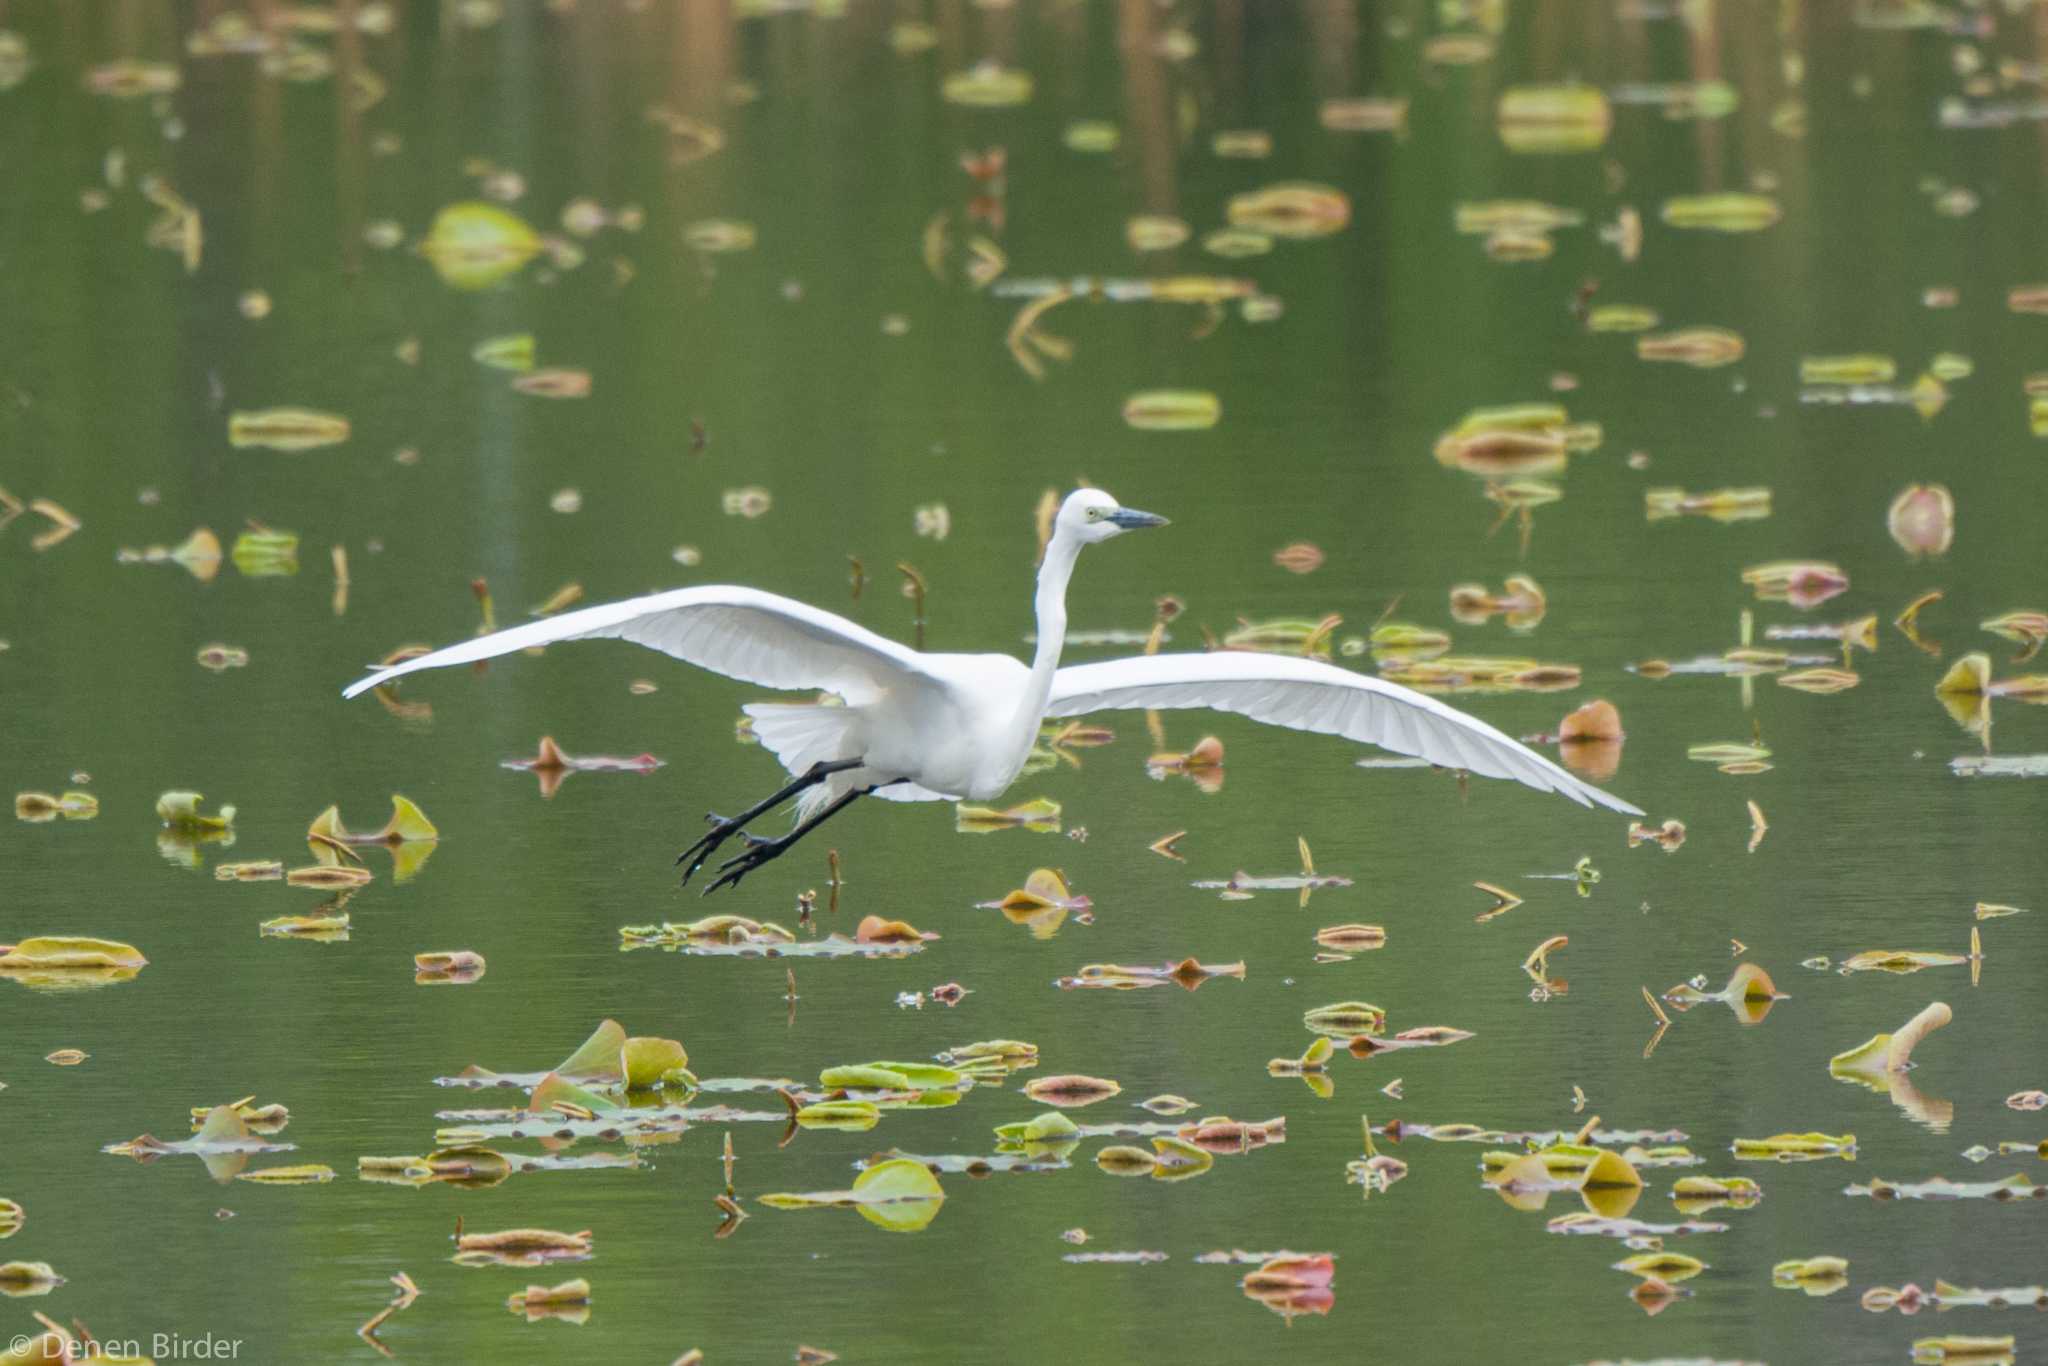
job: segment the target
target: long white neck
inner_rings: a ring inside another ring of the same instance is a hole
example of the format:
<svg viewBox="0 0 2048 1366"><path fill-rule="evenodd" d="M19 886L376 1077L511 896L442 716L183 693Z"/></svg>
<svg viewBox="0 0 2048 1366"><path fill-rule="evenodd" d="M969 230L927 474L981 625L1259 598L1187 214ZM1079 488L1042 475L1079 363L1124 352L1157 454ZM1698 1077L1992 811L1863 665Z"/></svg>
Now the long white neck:
<svg viewBox="0 0 2048 1366"><path fill-rule="evenodd" d="M1036 650L1032 668L1016 721L1035 741L1061 657L1067 624L1065 594L1082 544L1063 530L1056 532L1048 546L1038 574L1035 598Z"/></svg>

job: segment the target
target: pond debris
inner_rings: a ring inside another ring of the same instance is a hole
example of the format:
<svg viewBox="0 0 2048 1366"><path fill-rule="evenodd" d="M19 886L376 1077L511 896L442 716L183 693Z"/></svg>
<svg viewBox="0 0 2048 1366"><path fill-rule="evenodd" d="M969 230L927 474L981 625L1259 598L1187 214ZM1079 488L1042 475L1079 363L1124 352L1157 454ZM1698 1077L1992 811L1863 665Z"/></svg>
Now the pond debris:
<svg viewBox="0 0 2048 1366"><path fill-rule="evenodd" d="M1149 776L1158 781L1175 774L1186 777L1203 793L1212 794L1221 789L1224 777L1223 761L1224 749L1221 740L1214 736L1205 736L1188 752L1161 751L1148 756L1145 767Z"/></svg>
<svg viewBox="0 0 2048 1366"><path fill-rule="evenodd" d="M258 410L232 412L228 419L229 444L236 449L260 447L286 453L299 453L346 442L352 433L349 419L339 415L298 407L278 407Z"/></svg>
<svg viewBox="0 0 2048 1366"><path fill-rule="evenodd" d="M1056 801L1041 797L1003 809L955 803L955 829L962 833L986 833L1006 829L1019 828L1039 833L1059 833L1061 826L1061 805Z"/></svg>
<svg viewBox="0 0 2048 1366"><path fill-rule="evenodd" d="M1843 1194L1886 1201L1903 1200L1988 1200L2000 1203L2048 1199L2048 1186L2032 1182L2023 1175L2016 1173L2003 1179L1978 1182L1956 1182L1940 1177L1914 1182L1893 1182L1879 1178L1844 1188Z"/></svg>
<svg viewBox="0 0 2048 1366"><path fill-rule="evenodd" d="M587 1279L577 1278L552 1287L529 1285L524 1291L516 1292L507 1298L506 1307L510 1312L522 1316L530 1323L552 1318L559 1319L580 1325L588 1322L590 1314L591 1287Z"/></svg>
<svg viewBox="0 0 2048 1366"><path fill-rule="evenodd" d="M1646 490L1644 496L1647 521L1656 521L1682 516L1699 516L1724 524L1765 519L1772 514L1772 490L1767 487L1729 487L1694 493L1673 486Z"/></svg>
<svg viewBox="0 0 2048 1366"><path fill-rule="evenodd" d="M101 1152L127 1156L146 1164L167 1156L186 1155L199 1156L214 1180L223 1184L241 1173L252 1155L295 1150L295 1144L267 1142L256 1134L233 1105L218 1105L209 1110L192 1138L167 1142L147 1133L127 1142L105 1145Z"/></svg>
<svg viewBox="0 0 2048 1366"><path fill-rule="evenodd" d="M1638 335L1635 348L1638 359L1647 361L1676 363L1699 369L1718 368L1742 359L1747 346L1742 335L1730 329L1713 326L1698 326L1662 333Z"/></svg>
<svg viewBox="0 0 2048 1366"><path fill-rule="evenodd" d="M482 955L466 950L458 950L422 952L414 955L415 971L414 981L416 985L468 984L480 979L486 972L486 962Z"/></svg>
<svg viewBox="0 0 2048 1366"><path fill-rule="evenodd" d="M1904 1072L1911 1064L1911 1053L1928 1034L1948 1024L1954 1018L1950 1007L1941 1002L1933 1002L1924 1008L1895 1033L1876 1035L1862 1044L1835 1056L1829 1063L1830 1073L1839 1077Z"/></svg>
<svg viewBox="0 0 2048 1366"><path fill-rule="evenodd" d="M1921 611L1946 595L1940 590L1931 590L1920 595L1907 604L1895 618L1893 624L1913 645L1938 659L1942 652L1939 642L1927 640L1918 633L1918 618Z"/></svg>
<svg viewBox="0 0 2048 1366"><path fill-rule="evenodd" d="M66 1282L48 1262L11 1261L0 1264L0 1293L13 1299L46 1295Z"/></svg>
<svg viewBox="0 0 2048 1366"><path fill-rule="evenodd" d="M19 792L15 798L15 812L17 819L29 823L47 823L60 817L66 820L91 820L97 817L100 809L98 799L88 792L68 791L59 796L40 792Z"/></svg>
<svg viewBox="0 0 2048 1366"><path fill-rule="evenodd" d="M457 1250L452 1260L463 1266L538 1266L554 1262L587 1260L594 1254L593 1233L587 1229L569 1233L537 1228L517 1228L487 1233L465 1233L459 1215L453 1237Z"/></svg>
<svg viewBox="0 0 2048 1366"><path fill-rule="evenodd" d="M1334 1264L1331 1254L1310 1255L1284 1254L1273 1257L1241 1278L1240 1285L1245 1295L1285 1319L1304 1314L1328 1315L1334 1305Z"/></svg>
<svg viewBox="0 0 2048 1366"><path fill-rule="evenodd" d="M1449 1026L1417 1026L1386 1037L1363 1032L1351 1038L1348 1048L1353 1057L1368 1058L1386 1052L1413 1048L1446 1046L1475 1037L1473 1032Z"/></svg>
<svg viewBox="0 0 2048 1366"><path fill-rule="evenodd" d="M2015 1336L1943 1335L1916 1339L1911 1346L1911 1361L1929 1366L1953 1362L1993 1366L2014 1361Z"/></svg>
<svg viewBox="0 0 2048 1366"><path fill-rule="evenodd" d="M1901 1287L1873 1286L1861 1296L1861 1305L1867 1312L1882 1313L1895 1309L1904 1314L1915 1314L1924 1306L1942 1311L1958 1308L1990 1307L1995 1308L2048 1306L2048 1290L2038 1285L1991 1289L1960 1286L1938 1278L1931 1292L1911 1283Z"/></svg>
<svg viewBox="0 0 2048 1366"><path fill-rule="evenodd" d="M592 391L593 379L587 370L562 367L549 367L518 375L509 382L514 391L527 395L551 399L578 399L588 397Z"/></svg>
<svg viewBox="0 0 2048 1366"><path fill-rule="evenodd" d="M1780 1261L1774 1265L1771 1272L1773 1284L1781 1289L1797 1289L1812 1297L1823 1297L1834 1294L1848 1285L1848 1261L1838 1256L1821 1255L1812 1257Z"/></svg>
<svg viewBox="0 0 2048 1366"><path fill-rule="evenodd" d="M1569 455L1598 449L1603 432L1599 422L1573 422L1564 406L1547 402L1489 406L1472 409L1435 441L1434 456L1440 465L1490 480L1563 473L1567 468Z"/></svg>
<svg viewBox="0 0 2048 1366"><path fill-rule="evenodd" d="M201 583L211 582L217 575L223 558L221 543L213 531L201 525L176 547L154 545L138 549L123 547L116 552L116 562L123 564L174 564L183 568Z"/></svg>
<svg viewBox="0 0 2048 1366"><path fill-rule="evenodd" d="M1189 884L1196 889L1219 891L1220 899L1233 901L1250 899L1258 891L1295 890L1299 892L1298 906L1306 908L1313 890L1353 886L1353 879L1337 875L1318 874L1314 866L1311 851L1304 838L1297 836L1297 848L1301 863L1301 871L1294 875L1254 876L1240 870L1224 881L1197 881Z"/></svg>
<svg viewBox="0 0 2048 1366"><path fill-rule="evenodd" d="M1038 868L1030 874L1022 887L1011 891L999 900L975 904L978 909L993 909L1001 911L1011 920L1038 928L1049 914L1059 917L1050 923L1054 929L1066 913L1074 913L1083 924L1091 921L1092 898L1073 892L1061 870L1052 868Z"/></svg>
<svg viewBox="0 0 2048 1366"><path fill-rule="evenodd" d="M198 834L218 833L230 830L234 826L235 810L234 806L223 806L217 815L206 815L199 810L204 795L196 792L174 790L161 793L156 804L156 812L161 823L168 830Z"/></svg>
<svg viewBox="0 0 2048 1366"><path fill-rule="evenodd" d="M1896 496L1887 513L1887 528L1894 542L1913 559L1946 554L1954 542L1955 503L1953 496L1944 484L1910 484Z"/></svg>
<svg viewBox="0 0 2048 1366"><path fill-rule="evenodd" d="M2021 652L2013 658L2013 663L2023 663L2033 658L2048 639L2048 612L2028 609L2008 612L1979 623L1981 629L2023 646Z"/></svg>
<svg viewBox="0 0 2048 1366"><path fill-rule="evenodd" d="M544 251L544 245L538 233L521 218L496 205L478 201L462 201L439 209L424 239L415 248L447 286L464 291L484 290L515 275Z"/></svg>
<svg viewBox="0 0 2048 1366"><path fill-rule="evenodd" d="M1592 862L1589 856L1582 855L1570 872L1525 874L1527 880L1553 880L1573 882L1577 894L1583 898L1590 896L1592 887L1601 881L1602 873Z"/></svg>
<svg viewBox="0 0 2048 1366"><path fill-rule="evenodd" d="M1213 978L1226 977L1242 980L1245 975L1245 962L1205 965L1192 957L1155 967L1114 964L1088 964L1079 969L1075 975L1056 979L1054 985L1064 990L1081 989L1130 990L1176 984L1191 992Z"/></svg>
<svg viewBox="0 0 2048 1366"><path fill-rule="evenodd" d="M891 1232L917 1232L928 1226L936 1216L946 1197L938 1180L922 1162L906 1159L891 1159L866 1168L855 1179L849 1190L796 1193L774 1193L758 1196L756 1202L773 1209L788 1210L834 1207L856 1208L867 1221Z"/></svg>
<svg viewBox="0 0 2048 1366"><path fill-rule="evenodd" d="M1593 151L1605 143L1612 126L1612 109L1606 96L1598 87L1568 84L1510 87L1503 91L1496 105L1495 126L1504 146L1511 152L1523 154L1566 154Z"/></svg>
<svg viewBox="0 0 2048 1366"><path fill-rule="evenodd" d="M1748 1178L1687 1176L1673 1182L1669 1195L1679 1211L1689 1216L1705 1213L1717 1208L1749 1209L1762 1199L1762 1191L1758 1183Z"/></svg>
<svg viewBox="0 0 2048 1366"><path fill-rule="evenodd" d="M133 980L150 961L131 945L117 941L79 936L34 936L13 944L0 945L0 978L37 990L71 990Z"/></svg>
<svg viewBox="0 0 2048 1366"><path fill-rule="evenodd" d="M1315 962L1328 963L1349 961L1360 953L1373 951L1386 947L1387 933L1384 927L1356 922L1322 927L1315 933L1314 941L1322 951L1316 954Z"/></svg>
<svg viewBox="0 0 2048 1366"><path fill-rule="evenodd" d="M1482 584L1458 584L1449 589L1450 611L1453 619L1464 625L1483 625L1495 615L1501 615L1509 629L1516 631L1532 630L1541 623L1547 611L1547 595L1534 579L1524 574L1507 576L1502 592L1497 595L1489 592Z"/></svg>
<svg viewBox="0 0 2048 1366"><path fill-rule="evenodd" d="M385 825L375 832L364 834L350 833L340 822L337 805L330 805L314 818L307 831L307 841L317 848L322 846L382 844L392 846L413 842L433 842L439 839L439 831L414 802L402 795L391 794L392 813Z"/></svg>
<svg viewBox="0 0 2048 1366"><path fill-rule="evenodd" d="M1133 394L1123 404L1122 415L1126 425L1141 431L1183 431L1204 430L1214 427L1221 418L1221 405L1216 395L1207 391L1187 390L1153 390Z"/></svg>
<svg viewBox="0 0 2048 1366"><path fill-rule="evenodd" d="M1161 837L1148 846L1150 851L1178 862L1185 862L1185 857L1178 851L1178 844L1189 832L1185 830L1180 830Z"/></svg>
<svg viewBox="0 0 2048 1366"><path fill-rule="evenodd" d="M1474 918L1476 922L1483 923L1506 913L1523 904L1523 898L1494 884L1485 882L1474 882L1472 886L1493 898L1493 904L1485 911Z"/></svg>
<svg viewBox="0 0 2048 1366"><path fill-rule="evenodd" d="M287 577L297 574L299 538L296 533L272 529L252 520L247 530L239 533L230 551L230 560L241 574L250 578Z"/></svg>
<svg viewBox="0 0 2048 1366"><path fill-rule="evenodd" d="M1640 1198L1644 1183L1633 1162L1609 1149L1573 1143L1555 1143L1530 1153L1494 1153L1482 1158L1483 1181L1514 1209L1532 1212L1542 1209L1553 1192L1568 1190L1579 1194L1587 1212L1608 1219L1625 1218ZM1598 1120L1585 1126L1589 1132Z"/></svg>
<svg viewBox="0 0 2048 1366"><path fill-rule="evenodd" d="M288 1166L269 1167L237 1173L235 1179L261 1184L284 1185L322 1184L336 1179L332 1168L319 1164L296 1164Z"/></svg>
<svg viewBox="0 0 2048 1366"><path fill-rule="evenodd" d="M264 920L258 925L261 936L300 939L318 942L344 942L349 938L350 916L346 911L332 910L300 915L287 915ZM314 873L341 874L358 873L362 870L314 868L297 870L287 876L287 882L293 885L335 885L327 882L309 883L307 876ZM368 873L362 873L362 880L368 881Z"/></svg>
<svg viewBox="0 0 2048 1366"><path fill-rule="evenodd" d="M500 766L508 770L533 772L536 776L543 799L551 799L568 775L575 772L616 771L647 773L664 766L664 761L646 752L631 756L593 755L576 756L563 751L552 736L542 735L533 757L501 760Z"/></svg>
<svg viewBox="0 0 2048 1366"><path fill-rule="evenodd" d="M1275 565L1291 573L1304 575L1314 572L1325 563L1325 554L1320 548L1309 542L1294 542L1275 552L1272 558Z"/></svg>
<svg viewBox="0 0 2048 1366"><path fill-rule="evenodd" d="M1666 225L1682 229L1735 233L1755 232L1776 224L1782 217L1782 209L1776 200L1764 195L1740 192L1676 197L1666 200L1660 208L1660 218Z"/></svg>
<svg viewBox="0 0 2048 1366"><path fill-rule="evenodd" d="M1735 1138L1730 1149L1738 1160L1768 1160L1782 1162L1800 1162L1836 1158L1853 1161L1856 1155L1856 1138L1854 1134L1832 1135L1809 1131L1804 1133L1783 1133L1760 1139Z"/></svg>
<svg viewBox="0 0 2048 1366"><path fill-rule="evenodd" d="M1112 1080L1077 1074L1061 1074L1032 1079L1021 1088L1022 1094L1035 1101L1063 1108L1076 1108L1096 1103L1122 1093L1120 1084Z"/></svg>
<svg viewBox="0 0 2048 1366"><path fill-rule="evenodd" d="M1704 989L1703 978L1677 985L1663 993L1663 1001L1682 1013L1706 1002L1726 1004L1744 1025L1759 1024L1777 1001L1790 998L1786 994L1778 991L1768 973L1757 964L1745 962L1738 965L1720 992L1710 992Z"/></svg>
<svg viewBox="0 0 2048 1366"><path fill-rule="evenodd" d="M1685 842L1687 828L1683 822L1675 819L1668 819L1660 825L1653 827L1639 821L1632 821L1627 831L1629 846L1646 843L1655 843L1666 853L1676 852Z"/></svg>
<svg viewBox="0 0 2048 1366"><path fill-rule="evenodd" d="M1836 970L1844 975L1857 972L1878 971L1904 975L1932 967L1970 965L1973 973L1973 983L1983 959L1980 931L1973 925L1969 953L1959 954L1930 951L1875 950L1861 951L1842 961Z"/></svg>

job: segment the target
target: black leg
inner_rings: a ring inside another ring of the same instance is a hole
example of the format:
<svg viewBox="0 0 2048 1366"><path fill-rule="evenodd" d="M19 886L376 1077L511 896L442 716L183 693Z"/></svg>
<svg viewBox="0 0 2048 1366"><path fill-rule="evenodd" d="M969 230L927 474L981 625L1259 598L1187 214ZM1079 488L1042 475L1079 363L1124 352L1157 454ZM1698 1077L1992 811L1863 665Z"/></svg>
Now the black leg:
<svg viewBox="0 0 2048 1366"><path fill-rule="evenodd" d="M708 812L706 818L712 825L712 830L677 857L677 864L688 863L681 882L684 886L717 849L749 823L789 799L836 773L859 767L864 761L859 758L831 761L819 761L774 794L730 819Z"/></svg>
<svg viewBox="0 0 2048 1366"><path fill-rule="evenodd" d="M736 886L746 874L779 857L802 838L859 798L889 784L875 784L850 790L835 799L815 815L782 836L772 839L751 839L746 850L721 865L718 878L704 891L706 896L724 886Z"/></svg>

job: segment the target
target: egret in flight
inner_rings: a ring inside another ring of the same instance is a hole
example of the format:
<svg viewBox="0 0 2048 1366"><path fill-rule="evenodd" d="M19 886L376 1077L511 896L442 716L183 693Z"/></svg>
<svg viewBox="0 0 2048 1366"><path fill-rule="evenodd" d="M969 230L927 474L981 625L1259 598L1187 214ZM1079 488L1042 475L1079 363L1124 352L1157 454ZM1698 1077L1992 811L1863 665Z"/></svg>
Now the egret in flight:
<svg viewBox="0 0 2048 1366"><path fill-rule="evenodd" d="M787 785L732 817L706 816L712 828L679 857L685 884L728 840L741 835L748 848L721 863L706 893L735 884L864 795L897 801L988 800L1003 794L1022 770L1046 720L1110 709L1210 708L1289 728L1331 734L1487 777L1506 778L1589 805L1640 815L1639 809L1581 780L1492 726L1408 688L1312 659L1239 652L1161 654L1061 667L1068 583L1082 548L1139 529L1166 525L1165 517L1126 508L1098 488L1071 492L1058 511L1036 582L1036 655L1029 666L1003 654L924 653L885 638L835 614L774 594L738 586L697 586L586 608L483 636L381 669L346 688L348 698L420 670L470 663L566 640L614 638L632 641L738 680L774 689L830 693L840 702L747 705L756 735L793 778ZM795 827L774 839L745 833L745 826L791 798L799 798Z"/></svg>

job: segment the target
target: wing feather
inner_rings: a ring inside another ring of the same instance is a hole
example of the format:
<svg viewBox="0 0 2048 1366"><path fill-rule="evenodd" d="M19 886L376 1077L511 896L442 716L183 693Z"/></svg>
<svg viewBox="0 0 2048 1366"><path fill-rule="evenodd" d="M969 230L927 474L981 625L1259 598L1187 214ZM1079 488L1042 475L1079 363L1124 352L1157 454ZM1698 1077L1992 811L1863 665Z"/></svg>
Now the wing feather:
<svg viewBox="0 0 2048 1366"><path fill-rule="evenodd" d="M685 588L582 609L490 634L379 670L347 687L343 696L352 698L371 688L421 670L473 662L569 640L615 638L635 642L729 677L770 688L830 690L853 702L865 701L905 682L932 679L918 653L839 616L775 594L737 586L711 585Z"/></svg>
<svg viewBox="0 0 2048 1366"><path fill-rule="evenodd" d="M1099 710L1204 708L1233 713L1285 728L1340 736L1487 777L1511 779L1541 791L1556 792L1577 802L1640 816L1641 810L1586 782L1492 726L1415 690L1314 660L1228 651L1144 656L1061 668L1055 675L1047 715L1074 716Z"/></svg>

